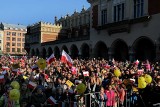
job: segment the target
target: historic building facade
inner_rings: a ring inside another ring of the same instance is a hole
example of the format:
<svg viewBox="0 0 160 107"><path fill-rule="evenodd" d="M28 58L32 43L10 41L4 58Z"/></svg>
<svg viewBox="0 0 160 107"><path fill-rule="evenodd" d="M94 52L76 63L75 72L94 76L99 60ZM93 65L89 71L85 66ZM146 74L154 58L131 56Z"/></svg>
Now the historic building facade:
<svg viewBox="0 0 160 107"><path fill-rule="evenodd" d="M61 17L58 21L55 17L55 24L61 24L62 26L61 32L59 33L58 40L41 44L41 49L36 44L31 50L30 55L34 55L31 53L37 49L42 51L42 54L49 53L49 49L53 51L57 57L60 56L62 49L66 50L73 58L80 56L84 58L89 57L102 57L108 59L114 58L117 60L127 60L125 59L133 60L137 59L144 60L148 59L151 60L156 59L160 59L160 29L159 31L160 25L159 21L160 17L160 1L158 0L152 1L154 0L87 0L91 5L89 9L83 8L81 12L79 13L75 11L70 17L68 14L64 17Z"/></svg>
<svg viewBox="0 0 160 107"><path fill-rule="evenodd" d="M57 25L50 23L42 22L38 22L38 23L31 25L27 27L27 32L25 40L25 48L28 53L30 52L30 48L33 48L31 47L37 45L39 46L43 43L57 40L58 39L58 35L60 31L62 26L61 25ZM32 50L32 55L36 55L39 56L40 54L40 52L38 48L35 52L33 51ZM39 48L41 48L40 46Z"/></svg>
<svg viewBox="0 0 160 107"><path fill-rule="evenodd" d="M22 55L26 54L24 47L25 39L26 30L26 26L21 25L17 24L11 24L5 23L1 23L0 26L1 32L3 32L1 36L3 36L3 41L2 39L3 47L1 49L3 54L18 55Z"/></svg>
<svg viewBox="0 0 160 107"><path fill-rule="evenodd" d="M75 58L80 55L81 55L81 51L82 49L83 54L85 51L85 57L89 57L90 51L89 45L88 42L89 44L90 26L90 11L89 9L85 9L85 7L84 6L81 12L78 12L75 9L75 12L71 15L67 14L66 16L62 17L59 19L58 20L56 16L55 19L55 26L61 26L60 33L59 31L57 40L53 40L49 42L39 43L30 44L30 50L29 54L32 56L34 55L38 55L43 57L47 57L53 53L53 51L55 55L58 59L60 56L61 52L63 49L68 53L74 58ZM81 49L81 48L82 47L81 46L85 48Z"/></svg>
<svg viewBox="0 0 160 107"><path fill-rule="evenodd" d="M3 33L4 33L2 29L0 29L0 55L2 55L3 49Z"/></svg>
<svg viewBox="0 0 160 107"><path fill-rule="evenodd" d="M123 60L128 59L132 60L135 59L139 59L143 60L148 59L152 60L156 58L157 59L159 59L159 51L160 33L159 29L160 25L159 21L160 15L160 9L158 6L160 5L160 1L158 0L153 1L151 0L88 0L88 1L91 5L91 12L90 10L91 18L91 27L90 31L91 33L90 40L93 41L93 50L92 55L95 56L109 58L109 59L114 58L118 60Z"/></svg>

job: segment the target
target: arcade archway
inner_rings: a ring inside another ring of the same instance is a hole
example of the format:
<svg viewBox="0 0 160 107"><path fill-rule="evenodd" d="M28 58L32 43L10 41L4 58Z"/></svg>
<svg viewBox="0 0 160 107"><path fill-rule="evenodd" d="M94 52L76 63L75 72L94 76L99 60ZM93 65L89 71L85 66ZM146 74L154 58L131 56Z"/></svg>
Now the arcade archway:
<svg viewBox="0 0 160 107"><path fill-rule="evenodd" d="M56 46L54 49L54 54L57 60L58 59L60 58L60 51L58 47Z"/></svg>
<svg viewBox="0 0 160 107"><path fill-rule="evenodd" d="M46 55L47 53L45 48L43 48L42 53L42 58L46 59Z"/></svg>
<svg viewBox="0 0 160 107"><path fill-rule="evenodd" d="M105 43L101 41L100 41L95 45L94 52L94 57L99 58L109 59L108 58L108 51L107 47Z"/></svg>
<svg viewBox="0 0 160 107"><path fill-rule="evenodd" d="M113 56L115 60L122 61L128 60L129 56L128 51L128 47L126 43L122 40L120 39L118 39L114 41L111 46L113 52Z"/></svg>
<svg viewBox="0 0 160 107"><path fill-rule="evenodd" d="M63 45L61 50L63 51L63 50L68 54L69 53L68 48L64 45Z"/></svg>
<svg viewBox="0 0 160 107"><path fill-rule="evenodd" d="M53 51L51 47L49 47L48 50L48 57L50 57L52 55Z"/></svg>
<svg viewBox="0 0 160 107"><path fill-rule="evenodd" d="M73 58L74 59L78 57L78 53L79 53L78 49L76 45L72 45L70 49L72 59Z"/></svg>
<svg viewBox="0 0 160 107"><path fill-rule="evenodd" d="M31 54L31 56L35 56L35 52L34 49L32 49Z"/></svg>
<svg viewBox="0 0 160 107"><path fill-rule="evenodd" d="M81 57L85 59L87 59L91 56L89 56L90 52L89 54L90 49L88 44L84 43L81 47L81 54L82 56Z"/></svg>
<svg viewBox="0 0 160 107"><path fill-rule="evenodd" d="M39 56L39 49L37 47L36 52L36 56Z"/></svg>
<svg viewBox="0 0 160 107"><path fill-rule="evenodd" d="M154 42L150 39L146 37L141 37L139 38L135 41L133 45L135 52L135 58L141 60L148 60L146 59L153 61L155 59L156 55L155 46Z"/></svg>

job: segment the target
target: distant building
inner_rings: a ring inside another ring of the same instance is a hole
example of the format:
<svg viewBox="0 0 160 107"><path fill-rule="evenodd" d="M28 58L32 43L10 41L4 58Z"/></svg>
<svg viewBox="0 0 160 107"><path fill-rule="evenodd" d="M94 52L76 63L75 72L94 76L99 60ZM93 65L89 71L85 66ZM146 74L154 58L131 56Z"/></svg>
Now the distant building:
<svg viewBox="0 0 160 107"><path fill-rule="evenodd" d="M3 36L4 32L1 28L0 31L0 55L2 55L3 49Z"/></svg>
<svg viewBox="0 0 160 107"><path fill-rule="evenodd" d="M24 55L26 53L24 48L25 38L26 30L26 26L21 25L17 24L18 25L14 24L2 23L0 24L0 28L3 33L3 46L2 50L3 54L19 55Z"/></svg>
<svg viewBox="0 0 160 107"><path fill-rule="evenodd" d="M38 23L28 26L27 27L27 32L25 42L26 40L25 44L25 48L27 51L28 52L29 52L31 47L33 46L31 45L38 44L39 44L47 42L53 41L58 39L58 35L60 31L62 26L58 25L55 25L51 23L42 22L38 22ZM32 53L35 55L35 54L39 55L39 49L38 51L37 49L38 53L37 52L35 53L36 52Z"/></svg>
<svg viewBox="0 0 160 107"><path fill-rule="evenodd" d="M50 55L48 54L54 51L55 57L59 58L62 50L64 50L71 55L72 58L82 57L83 58L103 58L111 60L111 59L120 60L130 60L132 61L137 59L142 60L160 60L160 25L159 21L160 17L160 0L102 0L87 0L90 4L90 8L88 9L83 8L81 12L76 11L71 15L67 14L67 15L59 19L55 18L55 25L62 25L62 29L58 36L58 40L53 41L39 44L33 44L30 50L30 56L37 55L36 52L40 52L42 55L38 54L43 57Z"/></svg>
<svg viewBox="0 0 160 107"><path fill-rule="evenodd" d="M28 50L29 55L34 56L34 55L43 57L44 58L50 56L54 51L56 58L60 58L61 51L64 50L68 53L74 58L81 56L81 50L84 57L89 57L90 53L89 47L90 47L89 43L90 29L90 7L89 9L85 9L85 7L83 7L81 12L77 12L76 9L74 13L70 15L68 14L65 15L67 16L62 17L59 19L58 20L56 16L55 19L55 26L61 26L60 33L59 31L57 40L53 40L49 42L42 42L44 43L38 42L34 43L29 43L29 52Z"/></svg>

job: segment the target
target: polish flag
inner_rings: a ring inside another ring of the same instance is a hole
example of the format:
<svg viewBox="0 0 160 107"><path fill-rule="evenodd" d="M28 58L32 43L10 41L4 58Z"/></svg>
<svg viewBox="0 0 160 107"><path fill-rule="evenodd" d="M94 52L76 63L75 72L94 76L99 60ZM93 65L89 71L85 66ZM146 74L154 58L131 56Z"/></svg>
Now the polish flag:
<svg viewBox="0 0 160 107"><path fill-rule="evenodd" d="M110 65L106 64L104 67L107 69L111 68L110 67Z"/></svg>
<svg viewBox="0 0 160 107"><path fill-rule="evenodd" d="M84 71L83 74L85 76L89 76L89 72L88 71Z"/></svg>
<svg viewBox="0 0 160 107"><path fill-rule="evenodd" d="M33 82L30 81L28 85L28 88L33 89L35 89L37 86L37 84Z"/></svg>
<svg viewBox="0 0 160 107"><path fill-rule="evenodd" d="M32 71L37 70L39 68L37 67L39 66L35 65L31 67Z"/></svg>
<svg viewBox="0 0 160 107"><path fill-rule="evenodd" d="M77 68L76 67L72 67L71 70L73 75L76 75L77 73Z"/></svg>
<svg viewBox="0 0 160 107"><path fill-rule="evenodd" d="M139 60L136 60L135 63L135 65L138 65L139 64Z"/></svg>
<svg viewBox="0 0 160 107"><path fill-rule="evenodd" d="M53 105L58 104L55 102L57 102L51 95L48 99L48 102L52 104Z"/></svg>
<svg viewBox="0 0 160 107"><path fill-rule="evenodd" d="M0 83L3 83L4 81L4 75L0 75Z"/></svg>
<svg viewBox="0 0 160 107"><path fill-rule="evenodd" d="M14 63L15 62L14 58L8 54L9 58L11 61L9 62Z"/></svg>
<svg viewBox="0 0 160 107"><path fill-rule="evenodd" d="M2 69L5 70L9 70L9 67L5 66L3 66Z"/></svg>
<svg viewBox="0 0 160 107"><path fill-rule="evenodd" d="M138 75L142 75L144 71L143 69L139 69L137 72Z"/></svg>
<svg viewBox="0 0 160 107"><path fill-rule="evenodd" d="M55 61L55 57L53 53L47 60L47 63L50 64L54 61Z"/></svg>
<svg viewBox="0 0 160 107"><path fill-rule="evenodd" d="M71 67L73 62L72 61L71 57L63 50L62 52L61 61L61 62L66 63Z"/></svg>

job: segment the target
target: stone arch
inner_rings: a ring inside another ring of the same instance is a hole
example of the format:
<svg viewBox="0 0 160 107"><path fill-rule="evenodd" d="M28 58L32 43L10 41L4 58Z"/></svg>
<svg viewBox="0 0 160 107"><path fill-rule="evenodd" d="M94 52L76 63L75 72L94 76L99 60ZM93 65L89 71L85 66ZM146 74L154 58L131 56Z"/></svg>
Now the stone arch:
<svg viewBox="0 0 160 107"><path fill-rule="evenodd" d="M132 46L135 52L135 58L140 60L144 60L143 61L148 59L149 60L153 61L155 59L156 55L155 43L149 38L144 36L141 37L135 40Z"/></svg>
<svg viewBox="0 0 160 107"><path fill-rule="evenodd" d="M54 54L57 60L58 59L60 58L60 51L58 47L59 46L55 46L54 50Z"/></svg>
<svg viewBox="0 0 160 107"><path fill-rule="evenodd" d="M39 56L39 49L37 47L36 52L36 56Z"/></svg>
<svg viewBox="0 0 160 107"><path fill-rule="evenodd" d="M113 56L114 59L120 61L124 61L129 59L129 54L128 53L129 51L128 46L125 41L121 39L118 39L114 41L111 46L112 50Z"/></svg>
<svg viewBox="0 0 160 107"><path fill-rule="evenodd" d="M33 48L31 51L31 56L35 56L35 50Z"/></svg>
<svg viewBox="0 0 160 107"><path fill-rule="evenodd" d="M97 42L94 48L94 57L99 58L109 59L108 58L108 49L105 43L101 41Z"/></svg>
<svg viewBox="0 0 160 107"><path fill-rule="evenodd" d="M79 50L78 50L77 46L73 44L70 49L72 59L73 58L74 59L78 57Z"/></svg>
<svg viewBox="0 0 160 107"><path fill-rule="evenodd" d="M81 47L81 57L85 59L88 59L90 56L90 49L88 44L87 43L83 43Z"/></svg>
<svg viewBox="0 0 160 107"><path fill-rule="evenodd" d="M42 58L46 59L47 53L45 48L43 48L42 51Z"/></svg>
<svg viewBox="0 0 160 107"><path fill-rule="evenodd" d="M49 47L48 50L48 57L50 57L52 55L53 51L51 47Z"/></svg>
<svg viewBox="0 0 160 107"><path fill-rule="evenodd" d="M63 45L61 50L63 51L63 50L68 54L69 53L68 48L64 45Z"/></svg>

